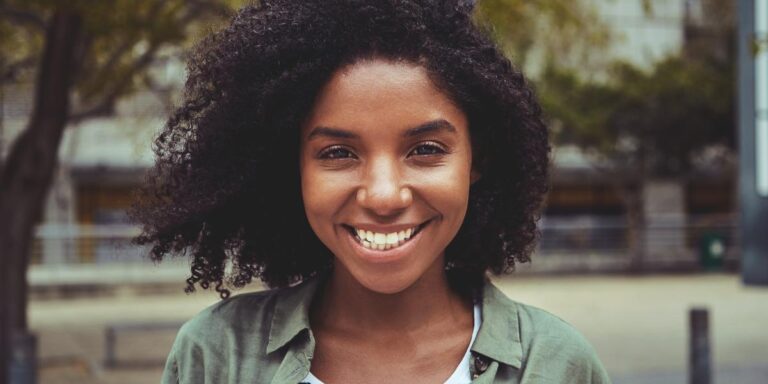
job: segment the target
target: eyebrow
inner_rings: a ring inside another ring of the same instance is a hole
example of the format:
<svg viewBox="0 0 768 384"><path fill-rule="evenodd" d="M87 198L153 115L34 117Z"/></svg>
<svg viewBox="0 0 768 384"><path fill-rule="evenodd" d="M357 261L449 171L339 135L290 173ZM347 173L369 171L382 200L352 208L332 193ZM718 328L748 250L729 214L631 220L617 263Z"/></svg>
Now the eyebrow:
<svg viewBox="0 0 768 384"><path fill-rule="evenodd" d="M318 137L340 138L351 139L355 139L360 137L356 134L342 129L320 126L313 129L307 137L307 141L310 141Z"/></svg>
<svg viewBox="0 0 768 384"><path fill-rule="evenodd" d="M429 133L442 132L456 133L456 128L446 120L442 119L436 120L424 123L412 128L407 129L402 135L404 137L413 137ZM358 139L359 135L349 131L338 128L319 126L313 129L307 137L307 141L313 140L314 138L323 137L349 139Z"/></svg>
<svg viewBox="0 0 768 384"><path fill-rule="evenodd" d="M455 133L457 132L455 127L447 121L443 119L439 119L437 120L431 121L409 129L404 132L403 135L405 137L410 137L422 135L427 133L444 132Z"/></svg>

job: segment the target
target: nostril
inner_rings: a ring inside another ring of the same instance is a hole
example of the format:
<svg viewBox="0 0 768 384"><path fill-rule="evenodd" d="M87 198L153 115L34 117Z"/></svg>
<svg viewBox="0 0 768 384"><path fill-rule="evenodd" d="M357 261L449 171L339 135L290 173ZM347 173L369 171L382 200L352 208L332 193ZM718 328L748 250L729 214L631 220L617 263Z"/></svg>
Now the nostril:
<svg viewBox="0 0 768 384"><path fill-rule="evenodd" d="M385 189L372 190L368 188L360 188L356 193L356 200L358 204L372 211L381 216L390 216L395 215L405 209L413 203L413 195L409 187L402 187L395 189Z"/></svg>

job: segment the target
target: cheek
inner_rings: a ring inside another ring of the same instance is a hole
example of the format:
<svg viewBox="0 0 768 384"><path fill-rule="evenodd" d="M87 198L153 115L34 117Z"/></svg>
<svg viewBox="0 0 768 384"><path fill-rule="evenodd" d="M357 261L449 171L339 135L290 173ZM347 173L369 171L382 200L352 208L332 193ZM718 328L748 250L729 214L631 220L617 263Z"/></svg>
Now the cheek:
<svg viewBox="0 0 768 384"><path fill-rule="evenodd" d="M323 206L322 201L324 186L322 179L317 177L312 171L311 168L302 167L301 172L301 183L302 197L306 212L310 220L319 208Z"/></svg>
<svg viewBox="0 0 768 384"><path fill-rule="evenodd" d="M316 228L317 220L320 219L326 220L331 219L338 208L343 203L345 194L344 185L338 178L332 177L310 165L301 167L301 184L302 196L306 214L311 225Z"/></svg>
<svg viewBox="0 0 768 384"><path fill-rule="evenodd" d="M449 220L456 220L461 221L465 215L468 203L470 180L470 165L462 163L451 166L441 167L419 173L421 174L414 177L416 190L420 192L424 200L431 206L439 211Z"/></svg>

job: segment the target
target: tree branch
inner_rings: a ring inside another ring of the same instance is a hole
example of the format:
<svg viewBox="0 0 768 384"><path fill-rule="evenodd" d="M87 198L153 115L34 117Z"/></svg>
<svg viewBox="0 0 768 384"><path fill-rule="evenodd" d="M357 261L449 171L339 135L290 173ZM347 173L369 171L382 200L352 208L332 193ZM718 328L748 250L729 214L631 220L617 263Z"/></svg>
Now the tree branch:
<svg viewBox="0 0 768 384"><path fill-rule="evenodd" d="M40 31L44 31L46 27L45 21L36 14L32 12L11 7L7 5L0 4L0 18L5 19L14 24L19 25L26 25L31 26Z"/></svg>
<svg viewBox="0 0 768 384"><path fill-rule="evenodd" d="M123 78L119 79L112 88L100 101L81 111L73 113L70 117L70 122L77 123L89 118L100 116L110 115L114 112L114 108L118 98L124 94L132 79L135 74L140 72L149 66L153 62L156 53L159 47L158 45L152 45L149 49L138 58L134 62L130 67L130 69Z"/></svg>
<svg viewBox="0 0 768 384"><path fill-rule="evenodd" d="M119 62L121 57L127 52L128 52L136 41L126 38L109 56L105 62L98 71L98 73L92 76L97 79L104 76L104 74L109 74L114 72L114 69Z"/></svg>
<svg viewBox="0 0 768 384"><path fill-rule="evenodd" d="M39 59L38 57L31 55L24 58L6 65L2 70L0 74L0 84L3 84L7 82L12 82L17 80L19 73L26 69L32 68L38 63Z"/></svg>
<svg viewBox="0 0 768 384"><path fill-rule="evenodd" d="M154 61L157 51L162 43L150 40L150 48L134 61L124 77L116 81L111 90L105 93L101 100L82 110L74 113L70 116L71 123L77 123L90 118L113 114L117 100L124 94L134 75L144 70ZM182 27L206 14L218 16L231 14L231 9L225 5L213 2L198 0L188 0L183 14L179 15L177 21ZM116 49L99 72L104 73L112 72L119 61L120 57L134 45L128 40ZM157 2L158 6L164 3Z"/></svg>
<svg viewBox="0 0 768 384"><path fill-rule="evenodd" d="M190 12L187 13L186 21L190 21L201 14L206 13L222 17L230 16L233 10L228 6L221 3L202 0L189 0L186 2L189 6Z"/></svg>

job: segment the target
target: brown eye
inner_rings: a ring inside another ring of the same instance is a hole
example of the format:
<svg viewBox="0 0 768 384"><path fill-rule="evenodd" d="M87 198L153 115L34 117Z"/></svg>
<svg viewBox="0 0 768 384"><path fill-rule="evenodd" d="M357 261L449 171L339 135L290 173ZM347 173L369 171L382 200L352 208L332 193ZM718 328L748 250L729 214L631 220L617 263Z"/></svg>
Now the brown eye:
<svg viewBox="0 0 768 384"><path fill-rule="evenodd" d="M412 150L411 154L418 156L424 156L439 155L447 153L442 147L435 143L425 143L419 145Z"/></svg>
<svg viewBox="0 0 768 384"><path fill-rule="evenodd" d="M354 158L355 157L353 153L347 149L341 146L333 146L328 148L327 148L319 153L318 158L331 160L338 159Z"/></svg>

